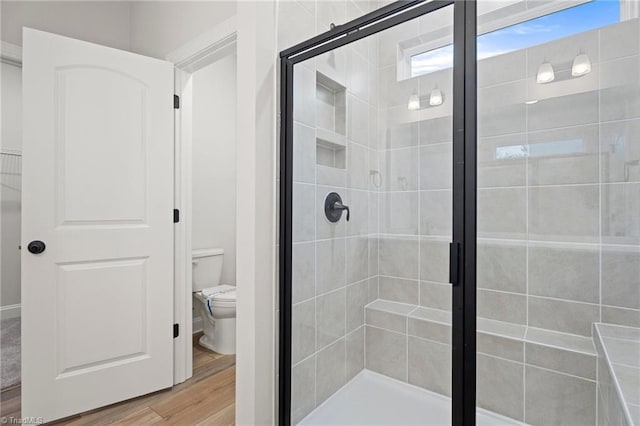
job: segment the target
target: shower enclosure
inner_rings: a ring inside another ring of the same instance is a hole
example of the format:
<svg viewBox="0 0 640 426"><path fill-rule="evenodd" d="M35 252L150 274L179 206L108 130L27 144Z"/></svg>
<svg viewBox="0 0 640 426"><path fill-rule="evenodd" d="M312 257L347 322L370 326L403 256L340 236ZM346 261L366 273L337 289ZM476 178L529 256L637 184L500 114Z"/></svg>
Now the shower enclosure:
<svg viewBox="0 0 640 426"><path fill-rule="evenodd" d="M392 2L281 53L280 312L279 415L281 424L640 424L640 228L640 30L635 3L615 0L530 1L432 1ZM350 16L350 2L340 2L328 9L299 7L327 26L327 16ZM344 3L347 13L335 12Z"/></svg>

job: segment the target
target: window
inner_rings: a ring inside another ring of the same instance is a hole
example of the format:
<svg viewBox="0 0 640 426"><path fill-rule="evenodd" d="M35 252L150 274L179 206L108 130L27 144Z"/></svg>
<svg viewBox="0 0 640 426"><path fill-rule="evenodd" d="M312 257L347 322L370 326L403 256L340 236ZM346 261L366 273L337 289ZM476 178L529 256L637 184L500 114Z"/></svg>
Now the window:
<svg viewBox="0 0 640 426"><path fill-rule="evenodd" d="M522 49L615 23L620 21L620 2L613 0L593 0L586 3L533 19L480 35L477 40L478 60ZM452 67L453 61L453 46L451 44L419 53L410 56L410 78Z"/></svg>

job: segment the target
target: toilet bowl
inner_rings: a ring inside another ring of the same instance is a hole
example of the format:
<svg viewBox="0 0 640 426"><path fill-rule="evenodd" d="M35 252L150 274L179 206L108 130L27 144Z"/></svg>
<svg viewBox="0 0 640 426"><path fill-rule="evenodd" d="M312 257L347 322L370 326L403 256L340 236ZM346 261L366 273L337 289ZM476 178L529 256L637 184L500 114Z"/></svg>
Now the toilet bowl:
<svg viewBox="0 0 640 426"><path fill-rule="evenodd" d="M236 302L236 291L235 286L227 285L219 285L224 253L223 249L204 249L202 250L195 250L192 254L194 305L203 321L203 335L199 340L199 344L208 349L221 354L235 354Z"/></svg>

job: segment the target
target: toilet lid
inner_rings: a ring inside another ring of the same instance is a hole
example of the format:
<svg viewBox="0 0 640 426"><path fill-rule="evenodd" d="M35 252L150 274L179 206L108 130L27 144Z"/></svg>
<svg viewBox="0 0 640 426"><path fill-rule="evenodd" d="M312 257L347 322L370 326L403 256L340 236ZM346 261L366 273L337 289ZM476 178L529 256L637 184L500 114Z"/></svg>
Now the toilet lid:
<svg viewBox="0 0 640 426"><path fill-rule="evenodd" d="M222 285L203 289L202 294L206 296L208 299L218 301L236 301L236 287L229 285Z"/></svg>

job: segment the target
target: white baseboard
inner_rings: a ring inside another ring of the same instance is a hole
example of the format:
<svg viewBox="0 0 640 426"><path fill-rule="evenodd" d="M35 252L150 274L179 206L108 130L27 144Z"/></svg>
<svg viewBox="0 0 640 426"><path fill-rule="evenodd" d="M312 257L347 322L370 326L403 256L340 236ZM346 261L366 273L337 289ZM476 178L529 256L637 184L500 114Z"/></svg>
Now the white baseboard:
<svg viewBox="0 0 640 426"><path fill-rule="evenodd" d="M16 318L21 316L21 305L19 304L15 304L13 305L9 305L0 307L0 319L4 320L5 319Z"/></svg>

